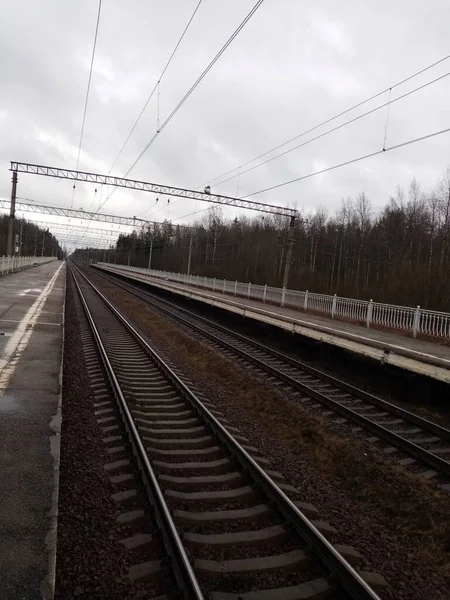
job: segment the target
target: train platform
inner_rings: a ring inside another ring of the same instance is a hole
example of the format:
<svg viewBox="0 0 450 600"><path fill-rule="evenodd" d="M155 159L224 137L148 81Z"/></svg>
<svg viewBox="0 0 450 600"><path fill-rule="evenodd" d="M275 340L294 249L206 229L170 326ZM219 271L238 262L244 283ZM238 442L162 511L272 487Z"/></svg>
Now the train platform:
<svg viewBox="0 0 450 600"><path fill-rule="evenodd" d="M123 276L145 282L151 286L158 288L244 316L300 335L310 339L343 349L392 366L450 384L450 347L445 345L411 337L398 332L366 328L362 326L260 302L202 289L191 285L179 284L128 270L125 265L96 265L96 268L118 272Z"/></svg>
<svg viewBox="0 0 450 600"><path fill-rule="evenodd" d="M54 261L20 272L0 277L0 557L0 587L2 600L25 600L49 599L53 597L56 553L56 532L59 468L59 453L61 410L61 385L65 283L65 263Z"/></svg>

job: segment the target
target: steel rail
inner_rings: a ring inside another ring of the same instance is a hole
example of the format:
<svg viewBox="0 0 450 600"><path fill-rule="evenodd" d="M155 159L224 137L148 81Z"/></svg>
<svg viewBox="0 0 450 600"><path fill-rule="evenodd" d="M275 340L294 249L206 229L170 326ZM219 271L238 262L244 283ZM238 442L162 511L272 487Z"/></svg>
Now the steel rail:
<svg viewBox="0 0 450 600"><path fill-rule="evenodd" d="M200 417L206 422L238 462L258 485L263 492L272 502L297 533L308 545L354 600L380 600L378 595L320 532L303 513L286 495L202 402L198 397L180 378L173 370L152 348L127 317L123 314L82 274L98 295L158 365L161 370L188 402Z"/></svg>
<svg viewBox="0 0 450 600"><path fill-rule="evenodd" d="M126 401L93 318L74 271L75 270L110 307L108 302L79 270L68 261L69 267L72 273L76 287L92 332L120 411L131 448L136 459L150 503L155 511L156 520L161 531L165 547L171 559L171 565L180 588L186 600L205 600L176 527L171 515L139 434L135 425Z"/></svg>
<svg viewBox="0 0 450 600"><path fill-rule="evenodd" d="M211 332L173 312L157 303L168 305L180 313L184 313L190 317L254 347L261 352L265 352L278 360L286 362L291 366L309 373L334 385L338 388L346 391L361 399L374 404L440 437L446 441L450 441L450 431L442 427L355 387L268 347L216 323L160 298L148 297L153 295L141 290L136 290L128 283L120 285L145 301L155 306L161 311L205 336L216 343L272 375L286 384L325 405L343 417L356 423L392 444L402 449L409 454L446 476L450 476L450 463L429 451L406 439L316 390L243 350L237 347ZM105 276L103 270L101 275L117 284L116 274L112 277Z"/></svg>

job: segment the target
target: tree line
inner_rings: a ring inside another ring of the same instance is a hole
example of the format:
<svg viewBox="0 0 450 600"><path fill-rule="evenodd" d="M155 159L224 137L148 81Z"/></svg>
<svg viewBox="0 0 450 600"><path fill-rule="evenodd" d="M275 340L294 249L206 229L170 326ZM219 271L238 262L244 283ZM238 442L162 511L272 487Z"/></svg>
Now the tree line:
<svg viewBox="0 0 450 600"><path fill-rule="evenodd" d="M293 232L293 255L288 287L315 292L403 305L415 305L450 312L450 167L431 191L423 192L415 178L406 190L398 188L381 211L374 213L370 200L363 191L355 197L342 199L340 207L333 215L321 206L313 215L302 214L296 221ZM225 220L216 206L200 221L188 228L166 222L119 237L116 248L102 253L106 260L143 267L147 267L152 243L152 268L186 273L190 253L190 270L191 274L281 286L289 236L289 220L283 217L268 215Z"/></svg>
<svg viewBox="0 0 450 600"><path fill-rule="evenodd" d="M24 219L16 219L15 224L15 235L17 235L18 246L19 250L16 254L23 256L54 256L63 257L63 250L59 244L55 236L49 232L49 230L38 226L31 222ZM5 215L0 215L0 256L6 256L7 252L7 244L9 220L9 216Z"/></svg>

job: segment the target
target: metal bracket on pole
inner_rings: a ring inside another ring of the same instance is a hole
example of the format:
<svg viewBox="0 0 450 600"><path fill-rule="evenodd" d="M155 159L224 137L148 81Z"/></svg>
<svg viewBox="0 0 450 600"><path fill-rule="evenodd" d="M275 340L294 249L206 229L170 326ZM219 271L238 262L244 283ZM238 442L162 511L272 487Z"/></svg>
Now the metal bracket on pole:
<svg viewBox="0 0 450 600"><path fill-rule="evenodd" d="M331 315L334 320L334 318L336 310L337 296L335 293L333 297L332 306Z"/></svg>
<svg viewBox="0 0 450 600"><path fill-rule="evenodd" d="M372 321L373 305L373 301L374 300L370 299L367 309L367 315L366 324L367 328L370 328L370 324Z"/></svg>
<svg viewBox="0 0 450 600"><path fill-rule="evenodd" d="M152 255L153 243L153 238L150 243L149 259L148 262L148 269L150 272L151 266Z"/></svg>
<svg viewBox="0 0 450 600"><path fill-rule="evenodd" d="M412 329L413 337L416 338L418 330L419 330L420 322L420 308L419 304L416 308L414 315L413 321L413 325Z"/></svg>
<svg viewBox="0 0 450 600"><path fill-rule="evenodd" d="M10 213L8 228L7 249L7 255L11 256L15 255L14 234L15 216L16 196L18 176L17 175L17 171L13 171L12 182L11 196Z"/></svg>
<svg viewBox="0 0 450 600"><path fill-rule="evenodd" d="M192 248L193 236L192 231L190 235L189 246L188 258L187 271L187 275L190 275L191 263Z"/></svg>
<svg viewBox="0 0 450 600"><path fill-rule="evenodd" d="M296 217L291 215L290 220L288 235L287 249L285 265L283 280L282 287L287 289L288 285L288 279L291 265L294 239L293 235Z"/></svg>

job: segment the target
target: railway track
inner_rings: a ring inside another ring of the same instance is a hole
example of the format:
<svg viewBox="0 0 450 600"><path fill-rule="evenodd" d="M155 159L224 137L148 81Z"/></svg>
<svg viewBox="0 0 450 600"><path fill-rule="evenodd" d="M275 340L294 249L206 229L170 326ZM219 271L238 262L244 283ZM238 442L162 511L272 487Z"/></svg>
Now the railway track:
<svg viewBox="0 0 450 600"><path fill-rule="evenodd" d="M381 442L387 445L382 449L402 466L419 473L428 480L437 480L444 491L450 491L450 441L450 430L420 417L391 403L366 392L306 364L173 303L103 271L96 269L97 273L209 340L223 351L236 356L245 364L269 377L274 384L282 384L296 395L298 401L310 406L327 416L338 414L339 423L351 423L355 434L362 435L373 444Z"/></svg>
<svg viewBox="0 0 450 600"><path fill-rule="evenodd" d="M330 598L366 600L380 598L367 582L372 574L358 573L349 562L360 561L354 549L333 544L319 530L321 526L306 515L313 508L295 499L296 490L284 482L281 474L271 471L267 460L238 433L208 401L192 391L169 362L156 353L128 319L75 267L71 266L77 289L122 416L126 440L135 455L149 501L153 508L177 586L183 598L222 600L286 600ZM157 560L146 564L149 578L161 568ZM117 435L117 444L123 447L124 439Z"/></svg>

